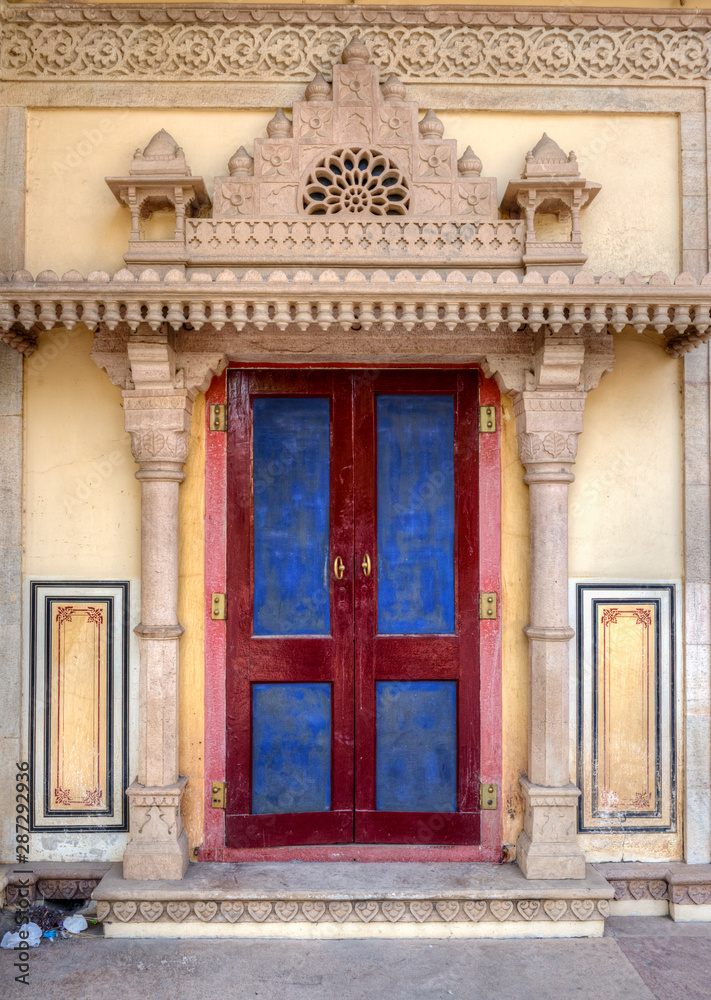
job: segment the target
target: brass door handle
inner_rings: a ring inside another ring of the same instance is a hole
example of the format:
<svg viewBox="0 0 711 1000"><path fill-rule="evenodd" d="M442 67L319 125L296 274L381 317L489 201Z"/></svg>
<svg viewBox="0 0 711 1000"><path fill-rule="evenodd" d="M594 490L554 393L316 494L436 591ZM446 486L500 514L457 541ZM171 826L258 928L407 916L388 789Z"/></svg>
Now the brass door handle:
<svg viewBox="0 0 711 1000"><path fill-rule="evenodd" d="M361 565L365 576L369 577L371 573L371 561L370 557L368 553L366 553L363 558Z"/></svg>
<svg viewBox="0 0 711 1000"><path fill-rule="evenodd" d="M345 564L340 556L337 556L335 560L333 565L334 575L337 580L341 580L343 577L345 568Z"/></svg>

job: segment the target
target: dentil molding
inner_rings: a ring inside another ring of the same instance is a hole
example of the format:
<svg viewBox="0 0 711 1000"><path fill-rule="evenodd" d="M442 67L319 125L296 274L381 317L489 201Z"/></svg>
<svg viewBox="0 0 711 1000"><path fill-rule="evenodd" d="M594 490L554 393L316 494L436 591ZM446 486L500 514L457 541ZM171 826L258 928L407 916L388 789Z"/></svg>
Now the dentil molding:
<svg viewBox="0 0 711 1000"><path fill-rule="evenodd" d="M0 78L7 80L306 82L318 71L329 74L334 56L357 34L363 39L383 74L395 73L406 83L490 82L640 84L651 82L698 83L709 78L711 11L562 8L437 7L279 6L97 5L3 4Z"/></svg>
<svg viewBox="0 0 711 1000"><path fill-rule="evenodd" d="M658 333L671 356L678 356L711 337L711 274L699 281L684 272L673 281L661 272L646 280L634 271L623 280L609 272L598 279L583 271L572 279L559 270L546 279L535 271L521 277L507 270L495 276L479 271L468 276L459 271L347 271L222 270L214 277L202 271L188 279L182 270L168 271L163 277L150 268L137 275L124 268L112 277L98 270L85 279L74 270L60 278L49 270L34 277L26 270L0 276L0 338L27 356L33 353L40 330L72 329L81 322L95 333L94 357L123 388L133 388L128 379L127 343L131 337L176 336L181 354L177 387L199 392L241 347L236 335L244 331L272 331L272 342L285 333L294 349L300 335L317 339L325 334L346 354L353 343L352 330L378 337L383 344L415 337L431 338L431 351L443 351L442 336L463 336L469 360L483 362L488 373L499 372L506 391L526 389L526 372L535 369L535 336L584 341L587 370L583 386L591 388L611 363L611 334L631 325L640 335L649 329Z"/></svg>

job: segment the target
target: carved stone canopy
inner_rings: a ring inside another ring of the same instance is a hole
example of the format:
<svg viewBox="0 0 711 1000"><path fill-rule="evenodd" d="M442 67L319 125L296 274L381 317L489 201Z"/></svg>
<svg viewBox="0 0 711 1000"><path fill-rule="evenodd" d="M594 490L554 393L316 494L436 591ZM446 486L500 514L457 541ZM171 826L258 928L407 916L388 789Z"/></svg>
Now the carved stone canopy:
<svg viewBox="0 0 711 1000"><path fill-rule="evenodd" d="M417 103L406 99L405 87L393 73L382 79L363 42L354 36L342 51L341 61L333 66L331 83L318 72L305 89L304 100L294 102L290 117L280 108L267 125L267 137L255 139L253 156L241 146L228 160L228 174L215 178L213 216L179 221L173 241L146 241L139 238L136 203L149 207L166 192L150 176L149 163L175 164L182 152L166 132L157 133L143 152L136 154L130 178L107 179L118 199L131 206L133 222L126 262L133 267L151 265L162 271L181 262L189 269L299 263L332 266L352 266L356 264L511 269L523 273L532 261L533 218L499 220L496 178L482 176L482 162L470 145L458 159L456 141L444 138L444 125L431 108L421 118ZM572 276L585 259L576 221L572 246L558 242L541 248L549 274L560 267ZM565 206L579 207L600 187L581 180L567 163L557 170L555 183ZM545 142L530 154L533 172L550 157ZM196 177L193 198L196 205L205 205ZM539 182L550 187L550 176ZM157 184L154 194L146 185Z"/></svg>
<svg viewBox="0 0 711 1000"><path fill-rule="evenodd" d="M153 212L169 208L175 209L176 219L173 240L164 241L164 259L179 262L185 258L185 238L184 221L185 215L209 207L210 200L202 177L193 177L185 159L184 152L169 133L161 129L149 142L143 151L136 149L128 176L106 178L106 182L119 203L128 206L131 212L131 230L129 246L137 249L126 258L136 262L145 261L146 257L141 248L140 219L149 217Z"/></svg>
<svg viewBox="0 0 711 1000"><path fill-rule="evenodd" d="M550 274L564 262L569 267L582 266L588 258L583 252L580 224L580 210L590 204L601 189L601 185L581 178L576 155L571 151L567 156L556 142L545 133L534 148L527 153L521 180L510 181L500 207L513 218L525 217L526 225L525 266ZM535 215L540 214L553 214L560 216L561 210L570 215L571 228L569 244L538 240L535 228Z"/></svg>

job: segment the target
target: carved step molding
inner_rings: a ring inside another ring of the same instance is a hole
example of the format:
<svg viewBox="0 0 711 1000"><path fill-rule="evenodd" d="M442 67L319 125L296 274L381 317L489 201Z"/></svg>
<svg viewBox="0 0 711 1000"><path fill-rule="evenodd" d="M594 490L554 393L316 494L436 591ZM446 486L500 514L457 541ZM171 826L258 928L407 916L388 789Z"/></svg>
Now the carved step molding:
<svg viewBox="0 0 711 1000"><path fill-rule="evenodd" d="M6 873L8 883L5 889L5 905L16 905L24 901L32 902L43 899L62 900L88 900L104 876L111 868L111 863L78 862L74 863L34 862L26 873L19 867L11 867Z"/></svg>
<svg viewBox="0 0 711 1000"><path fill-rule="evenodd" d="M604 863L594 865L595 869L607 879L615 894L611 906L611 915L661 915L667 913L676 921L711 921L711 865L660 862L656 863Z"/></svg>
<svg viewBox="0 0 711 1000"><path fill-rule="evenodd" d="M282 864L237 865L226 863L191 864L181 882L125 881L115 871L107 874L93 895L106 936L293 936L297 937L478 936L600 936L613 892L602 877L589 866L584 880L527 881L515 865L442 863L401 871L409 866L381 864L365 865L345 863L305 866Z"/></svg>
<svg viewBox="0 0 711 1000"><path fill-rule="evenodd" d="M642 84L650 82L697 83L709 77L710 59L708 43L711 16L708 10L636 10L573 8L430 7L225 6L92 5L12 4L4 7L0 74L3 80L298 82L330 69L333 54L358 33L373 52L374 61L384 73L396 72L404 82L534 82L561 84Z"/></svg>

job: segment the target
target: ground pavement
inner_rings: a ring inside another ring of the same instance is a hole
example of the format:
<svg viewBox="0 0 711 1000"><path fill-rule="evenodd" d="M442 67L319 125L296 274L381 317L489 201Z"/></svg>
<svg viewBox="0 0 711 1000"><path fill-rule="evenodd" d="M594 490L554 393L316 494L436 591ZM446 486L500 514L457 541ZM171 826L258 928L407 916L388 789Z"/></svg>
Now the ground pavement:
<svg viewBox="0 0 711 1000"><path fill-rule="evenodd" d="M42 945L32 952L29 987L13 982L15 954L0 951L0 1000L163 1000L252 1000L463 1000L703 1000L711 999L711 924L675 924L668 918L619 917L608 919L605 938L589 940L358 940L352 941L224 940L107 940L97 934Z"/></svg>

